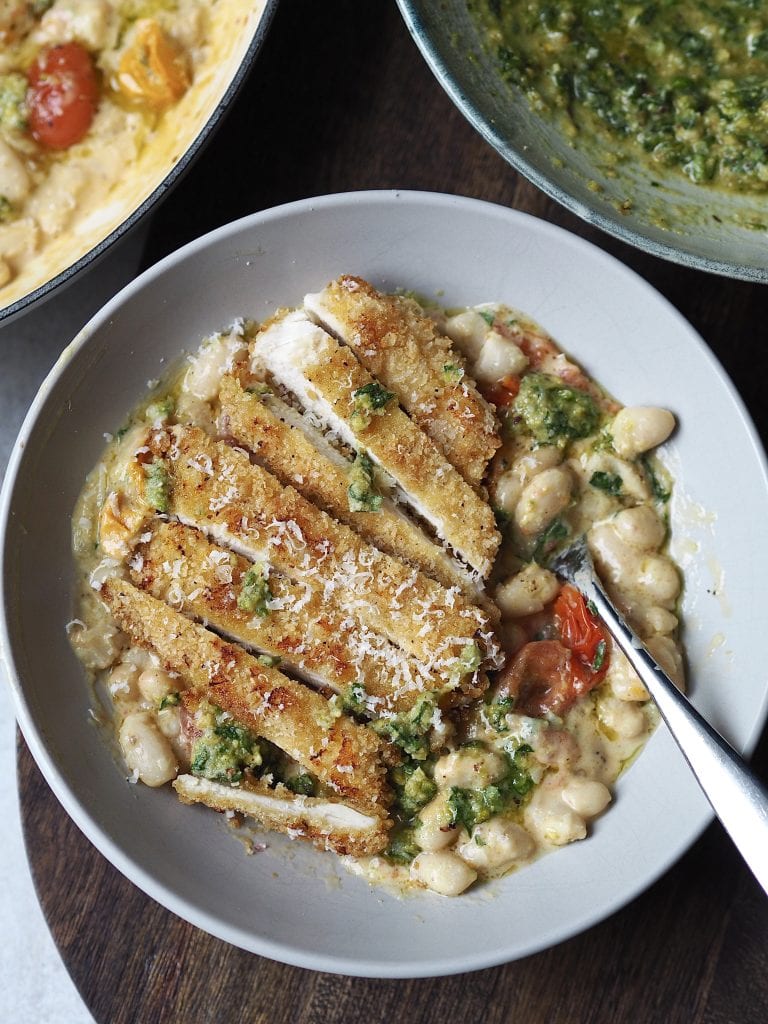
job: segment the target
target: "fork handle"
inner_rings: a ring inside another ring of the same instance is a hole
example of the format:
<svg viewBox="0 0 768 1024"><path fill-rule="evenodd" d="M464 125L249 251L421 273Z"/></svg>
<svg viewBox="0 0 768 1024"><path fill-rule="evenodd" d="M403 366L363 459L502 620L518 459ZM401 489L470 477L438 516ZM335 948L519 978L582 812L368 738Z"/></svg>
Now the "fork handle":
<svg viewBox="0 0 768 1024"><path fill-rule="evenodd" d="M594 580L582 588L586 597L594 603L599 614L646 687L712 807L762 887L768 894L768 792L739 755L715 729L706 722L658 664L641 641L617 611L598 581Z"/></svg>

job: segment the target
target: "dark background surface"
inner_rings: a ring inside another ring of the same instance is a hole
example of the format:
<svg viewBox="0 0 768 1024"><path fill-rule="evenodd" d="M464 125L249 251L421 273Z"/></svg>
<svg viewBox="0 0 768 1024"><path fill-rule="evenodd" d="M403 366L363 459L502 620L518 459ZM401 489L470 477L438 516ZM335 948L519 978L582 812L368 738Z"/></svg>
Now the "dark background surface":
<svg viewBox="0 0 768 1024"><path fill-rule="evenodd" d="M189 1024L265 1022L272 1024L368 1024L375 1021L558 1024L762 1024L768 1023L768 901L717 824L652 888L608 920L558 947L504 967L445 979L394 981L350 979L283 966L235 949L180 921L133 887L94 850L60 808L19 739L19 785L28 852L42 907L67 967L98 1024ZM589 228L517 176L457 113L423 62L393 3L382 0L282 0L263 51L233 110L203 154L151 221L144 253L145 266L213 227L260 209L312 195L370 188L413 188L475 196L530 212L586 237L634 268L664 294L702 333L735 382L766 441L768 416L763 399L768 288L703 275L645 256ZM753 762L760 777L768 779L768 740L762 739ZM745 509L744 530L765 530L765 524L751 522Z"/></svg>

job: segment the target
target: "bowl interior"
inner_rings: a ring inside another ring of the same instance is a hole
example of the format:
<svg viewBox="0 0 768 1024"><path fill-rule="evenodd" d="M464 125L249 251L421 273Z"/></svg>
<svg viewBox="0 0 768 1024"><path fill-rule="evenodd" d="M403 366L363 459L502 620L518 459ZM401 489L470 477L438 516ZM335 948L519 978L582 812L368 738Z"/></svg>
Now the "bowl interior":
<svg viewBox="0 0 768 1024"><path fill-rule="evenodd" d="M766 712L763 663L757 649L759 590L768 573L768 543L742 530L744 507L758 523L768 516L764 459L743 407L717 363L687 323L650 286L592 245L529 216L470 200L416 193L361 193L301 202L248 218L190 245L139 278L105 308L64 353L35 402L12 456L3 496L2 576L6 657L23 732L55 793L86 834L120 870L165 906L223 939L276 959L329 971L384 976L432 975L483 967L521 956L570 936L629 900L672 862L708 821L708 808L664 728L617 785L615 803L585 843L577 843L469 896L450 901L429 893L400 899L347 874L332 857L270 834L265 852L247 858L218 814L179 805L172 793L128 784L104 736L89 718L90 691L64 634L74 606L69 517L84 478L101 453L104 432L114 432L151 380L205 335L242 315L262 318L343 272L362 274L386 289L402 286L452 305L501 299L532 314L611 391L625 403L657 402L676 411L681 425L666 454L678 479L672 509L677 555L686 569L685 634L695 703L714 724L742 749L755 742Z"/></svg>
<svg viewBox="0 0 768 1024"><path fill-rule="evenodd" d="M632 245L679 263L747 280L768 281L768 248L764 240L768 229L768 197L764 195L730 194L696 186L681 176L629 162L618 165L616 177L607 177L594 159L572 146L564 135L533 112L522 95L502 81L465 0L397 0L409 28L436 76L463 113L501 155L546 193L585 220ZM622 205L631 200L629 211Z"/></svg>

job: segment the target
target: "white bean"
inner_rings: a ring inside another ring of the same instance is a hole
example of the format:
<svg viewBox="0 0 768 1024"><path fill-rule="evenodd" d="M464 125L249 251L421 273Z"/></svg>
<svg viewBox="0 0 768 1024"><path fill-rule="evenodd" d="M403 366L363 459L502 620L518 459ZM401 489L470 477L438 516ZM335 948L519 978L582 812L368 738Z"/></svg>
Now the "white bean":
<svg viewBox="0 0 768 1024"><path fill-rule="evenodd" d="M537 475L544 470L560 465L563 460L562 452L554 445L541 445L524 452L515 459L513 466L513 470L524 486Z"/></svg>
<svg viewBox="0 0 768 1024"><path fill-rule="evenodd" d="M667 609L657 606L651 606L643 613L643 623L646 634L670 634L677 628L678 622L677 616Z"/></svg>
<svg viewBox="0 0 768 1024"><path fill-rule="evenodd" d="M615 696L622 701L646 701L650 698L644 685L632 668L629 662L620 650L614 644L610 664L606 678Z"/></svg>
<svg viewBox="0 0 768 1024"><path fill-rule="evenodd" d="M489 328L487 322L479 313L473 310L468 310L446 319L445 326L445 332L462 352L471 359L475 359L479 355Z"/></svg>
<svg viewBox="0 0 768 1024"><path fill-rule="evenodd" d="M562 797L562 790L542 785L536 790L524 813L526 826L541 842L552 845L563 845L586 838L586 825L583 817L566 804Z"/></svg>
<svg viewBox="0 0 768 1024"><path fill-rule="evenodd" d="M453 852L452 851L425 852L418 854L411 864L410 875L412 879L419 882L434 892L446 896L458 895L471 885L477 878L477 872Z"/></svg>
<svg viewBox="0 0 768 1024"><path fill-rule="evenodd" d="M619 537L623 542L639 551L646 552L657 550L664 541L665 533L665 525L652 507L646 505L642 505L620 511L614 518L612 524Z"/></svg>
<svg viewBox="0 0 768 1024"><path fill-rule="evenodd" d="M599 704L599 715L602 723L621 737L629 739L638 737L646 731L648 724L641 705L632 701L625 701L611 696L602 698Z"/></svg>
<svg viewBox="0 0 768 1024"><path fill-rule="evenodd" d="M670 559L663 555L653 554L641 559L636 581L639 590L646 601L662 606L674 604L680 593L681 585L679 573Z"/></svg>
<svg viewBox="0 0 768 1024"><path fill-rule="evenodd" d="M624 408L616 415L611 426L614 448L619 455L625 458L632 458L661 444L669 437L675 426L674 416L667 410L656 407L644 407L639 406Z"/></svg>
<svg viewBox="0 0 768 1024"><path fill-rule="evenodd" d="M129 770L136 773L143 783L152 787L160 786L174 778L179 768L168 739L160 732L149 713L145 712L136 712L126 716L121 725L118 736L121 749Z"/></svg>
<svg viewBox="0 0 768 1024"><path fill-rule="evenodd" d="M515 512L515 520L522 533L531 536L540 532L562 511L567 507L571 500L572 478L569 472L563 466L542 470L524 489Z"/></svg>
<svg viewBox="0 0 768 1024"><path fill-rule="evenodd" d="M503 615L511 617L519 617L540 611L557 596L560 586L555 575L548 570L540 567L535 563L530 563L498 587L495 594L496 602Z"/></svg>
<svg viewBox="0 0 768 1024"><path fill-rule="evenodd" d="M69 641L75 652L88 670L97 671L107 668L114 662L121 649L125 636L114 624L107 621L98 621L90 627L75 624L68 632Z"/></svg>
<svg viewBox="0 0 768 1024"><path fill-rule="evenodd" d="M138 666L130 662L123 661L111 669L107 678L107 689L114 704L117 705L135 702L139 697L137 682L139 674Z"/></svg>
<svg viewBox="0 0 768 1024"><path fill-rule="evenodd" d="M501 871L518 861L526 860L533 854L536 845L531 835L517 823L495 817L475 827L471 838L457 849L458 855L475 869Z"/></svg>
<svg viewBox="0 0 768 1024"><path fill-rule="evenodd" d="M645 641L646 646L652 655L681 691L685 692L684 664L681 653L674 641L669 636L655 636Z"/></svg>
<svg viewBox="0 0 768 1024"><path fill-rule="evenodd" d="M602 812L611 801L611 794L607 787L597 780L575 777L563 788L562 795L564 801L575 813L587 819L593 818Z"/></svg>
<svg viewBox="0 0 768 1024"><path fill-rule="evenodd" d="M420 811L418 817L420 823L417 832L417 841L422 850L432 852L449 846L457 839L459 829L451 825L452 813L448 805L449 791L445 790L441 792Z"/></svg>
<svg viewBox="0 0 768 1024"><path fill-rule="evenodd" d="M10 145L0 138L0 194L13 204L22 202L29 193L31 185L30 179L26 169L20 157Z"/></svg>
<svg viewBox="0 0 768 1024"><path fill-rule="evenodd" d="M170 693L179 690L178 680L174 680L167 672L157 668L148 668L141 672L138 678L138 687L143 697L148 701L154 704L158 703Z"/></svg>
<svg viewBox="0 0 768 1024"><path fill-rule="evenodd" d="M480 749L464 748L443 756L434 765L434 780L440 788L454 786L465 788L482 788L500 779L506 771L506 765L502 756L493 752Z"/></svg>
<svg viewBox="0 0 768 1024"><path fill-rule="evenodd" d="M472 367L472 376L481 383L492 383L500 380L509 375L518 375L524 371L528 364L528 359L517 345L494 330L490 330L486 337Z"/></svg>
<svg viewBox="0 0 768 1024"><path fill-rule="evenodd" d="M495 484L494 499L495 505L503 511L511 515L514 511L522 492L523 486L517 473L513 470L507 470L498 477Z"/></svg>
<svg viewBox="0 0 768 1024"><path fill-rule="evenodd" d="M549 766L564 767L577 761L580 755L580 747L574 735L566 730L547 728L540 733L535 748L535 757L541 763Z"/></svg>

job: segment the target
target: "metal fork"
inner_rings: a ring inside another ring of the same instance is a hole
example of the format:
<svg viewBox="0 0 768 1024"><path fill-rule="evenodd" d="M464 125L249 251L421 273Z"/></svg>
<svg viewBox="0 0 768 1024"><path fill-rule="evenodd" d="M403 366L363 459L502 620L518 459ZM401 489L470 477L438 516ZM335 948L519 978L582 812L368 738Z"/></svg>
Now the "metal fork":
<svg viewBox="0 0 768 1024"><path fill-rule="evenodd" d="M612 603L596 574L585 538L582 536L549 560L551 570L575 586L596 609L598 614L645 685L712 807L762 887L768 894L768 792L739 755L702 717L666 674Z"/></svg>

